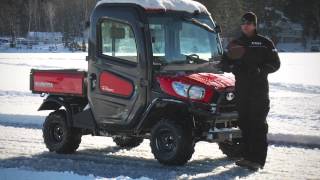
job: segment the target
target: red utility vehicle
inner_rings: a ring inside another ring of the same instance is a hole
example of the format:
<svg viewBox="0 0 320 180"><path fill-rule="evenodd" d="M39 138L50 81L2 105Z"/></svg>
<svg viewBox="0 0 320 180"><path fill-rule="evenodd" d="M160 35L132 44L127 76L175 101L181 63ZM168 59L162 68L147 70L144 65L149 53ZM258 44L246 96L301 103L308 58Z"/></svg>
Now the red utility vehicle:
<svg viewBox="0 0 320 180"><path fill-rule="evenodd" d="M181 165L186 163L191 157L194 151L195 143L199 141L218 142L221 150L230 157L238 156L239 152L241 133L237 124L237 113L235 109L234 79L220 72L216 67L222 54L222 49L219 34L220 30L203 5L193 2L182 0L179 5L187 7L185 11L178 8L167 8L160 6L152 9L140 1L115 3L111 0L98 3L91 16L90 23L89 52L87 57L88 65L88 71L72 70L32 70L30 81L32 93L46 94L45 100L38 110L53 110L46 119L43 126L43 135L45 144L49 150L59 153L73 153L78 147L81 141L81 136L89 134L96 136L111 136L116 144L125 148L137 147L145 138L150 139L150 145L155 158L161 163L169 165Z"/></svg>

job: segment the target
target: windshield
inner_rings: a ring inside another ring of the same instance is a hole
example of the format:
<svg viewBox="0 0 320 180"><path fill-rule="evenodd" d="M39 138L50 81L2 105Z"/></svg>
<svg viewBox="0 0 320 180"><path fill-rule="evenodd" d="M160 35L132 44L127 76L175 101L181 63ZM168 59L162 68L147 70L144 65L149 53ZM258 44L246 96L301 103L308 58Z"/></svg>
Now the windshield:
<svg viewBox="0 0 320 180"><path fill-rule="evenodd" d="M209 28L214 29L212 21L208 18L198 19L200 18L195 19L196 23L190 19L177 18L167 17L149 17L149 26L151 34L152 46L154 59L165 64L175 64L194 63L198 63L207 62L222 54L222 49L218 34L207 29Z"/></svg>

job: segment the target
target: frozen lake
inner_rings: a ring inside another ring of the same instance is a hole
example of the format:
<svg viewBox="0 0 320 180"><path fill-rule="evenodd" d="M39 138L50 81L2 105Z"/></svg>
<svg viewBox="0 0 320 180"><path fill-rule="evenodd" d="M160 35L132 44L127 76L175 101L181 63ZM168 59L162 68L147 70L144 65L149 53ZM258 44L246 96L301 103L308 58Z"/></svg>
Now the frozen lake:
<svg viewBox="0 0 320 180"><path fill-rule="evenodd" d="M270 86L271 108L268 119L270 126L270 132L276 134L298 134L316 136L320 136L320 53L280 53L281 63L281 67L279 71L269 75ZM0 91L1 101L0 114L39 115L45 116L48 112L38 112L36 111L42 100L38 95L32 95L29 90L29 77L30 69L35 68L41 69L58 68L74 68L87 69L87 63L85 60L86 53L28 53L24 54L18 53L0 53ZM19 106L19 111L15 108Z"/></svg>
<svg viewBox="0 0 320 180"><path fill-rule="evenodd" d="M22 70L22 72L16 70L13 72L25 73L29 74L29 69L34 68L74 68L87 69L87 63L85 60L87 53L0 53L0 63L1 67L0 71L1 75L5 74L6 75L12 68ZM299 85L311 85L320 86L320 53L280 53L281 62L281 66L280 70L275 73L269 75L269 79L271 83L280 83L284 85L294 84ZM12 88L12 82L8 83L5 78L1 78L1 90L3 88L16 90L16 88L23 90L28 89L24 86L19 83L19 87L14 86ZM18 80L20 82L26 79L23 78Z"/></svg>
<svg viewBox="0 0 320 180"><path fill-rule="evenodd" d="M0 177L16 178L23 177L42 177L50 175L57 177L68 177L72 179L94 179L99 176L112 178L120 176L124 178L128 177L135 178L144 177L159 179L173 179L177 178L184 179L192 178L207 179L276 179L280 176L284 179L303 179L307 178L315 179L319 177L320 161L320 149L306 148L310 144L320 148L320 70L320 53L284 53L280 54L282 66L279 71L269 76L270 86L271 109L268 119L270 129L269 138L276 145L270 145L266 167L261 171L253 173L235 166L233 161L226 159L219 150L216 144L201 142L197 144L195 153L190 163L183 167L163 167L154 160L149 147L149 141L145 140L140 146L131 150L122 150L116 147L111 138L84 136L78 152L72 155L57 155L53 153L48 153L43 143L41 129L42 123L48 112L37 112L37 109L44 99L29 92L29 73L32 68L42 69L73 68L87 69L86 53L30 53L26 54L18 53L0 53L0 164ZM296 143L300 146L285 146Z"/></svg>
<svg viewBox="0 0 320 180"><path fill-rule="evenodd" d="M270 75L269 78L270 82L275 83L291 84L310 85L320 86L320 69L319 71L320 63L320 53L280 53L280 57L282 65L279 71Z"/></svg>

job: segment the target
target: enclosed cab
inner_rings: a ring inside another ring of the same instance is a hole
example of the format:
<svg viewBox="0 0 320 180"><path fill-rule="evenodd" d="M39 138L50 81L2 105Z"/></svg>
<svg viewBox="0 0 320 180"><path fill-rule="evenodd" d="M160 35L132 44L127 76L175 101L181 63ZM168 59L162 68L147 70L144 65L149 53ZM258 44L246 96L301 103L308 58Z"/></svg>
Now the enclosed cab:
<svg viewBox="0 0 320 180"><path fill-rule="evenodd" d="M134 147L139 145L145 138L150 139L150 146L155 157L161 163L171 165L180 165L185 163L192 157L195 143L199 141L218 142L222 151L229 156L239 156L239 150L241 134L237 124L237 113L235 107L234 78L219 71L218 65L223 52L219 36L220 28L212 19L211 15L203 5L197 2L184 0L178 1L173 0L159 1L138 0L134 1L124 0L103 0L98 2L92 13L90 21L89 52L87 57L88 65L88 71L84 72L76 70L31 70L31 91L48 95L39 110L55 110L47 118L44 125L44 139L49 150L61 153L70 153L76 151L81 139L81 135L90 134L98 136L112 136L115 142L122 147Z"/></svg>

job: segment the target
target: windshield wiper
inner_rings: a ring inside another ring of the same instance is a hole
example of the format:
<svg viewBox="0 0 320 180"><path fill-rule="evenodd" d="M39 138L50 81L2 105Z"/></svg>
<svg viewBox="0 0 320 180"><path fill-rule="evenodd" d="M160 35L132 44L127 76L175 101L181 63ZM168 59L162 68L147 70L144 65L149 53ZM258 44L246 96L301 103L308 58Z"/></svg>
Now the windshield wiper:
<svg viewBox="0 0 320 180"><path fill-rule="evenodd" d="M189 55L183 55L187 57L186 58L185 60L178 60L169 62L168 64L177 64L175 65L184 64L200 64L208 62L209 61L199 58L199 55L195 54L191 54Z"/></svg>
<svg viewBox="0 0 320 180"><path fill-rule="evenodd" d="M214 32L216 31L207 24L202 22L201 22L198 20L194 18L184 18L182 19L188 22L190 22L198 26L199 26L204 29L210 32Z"/></svg>

